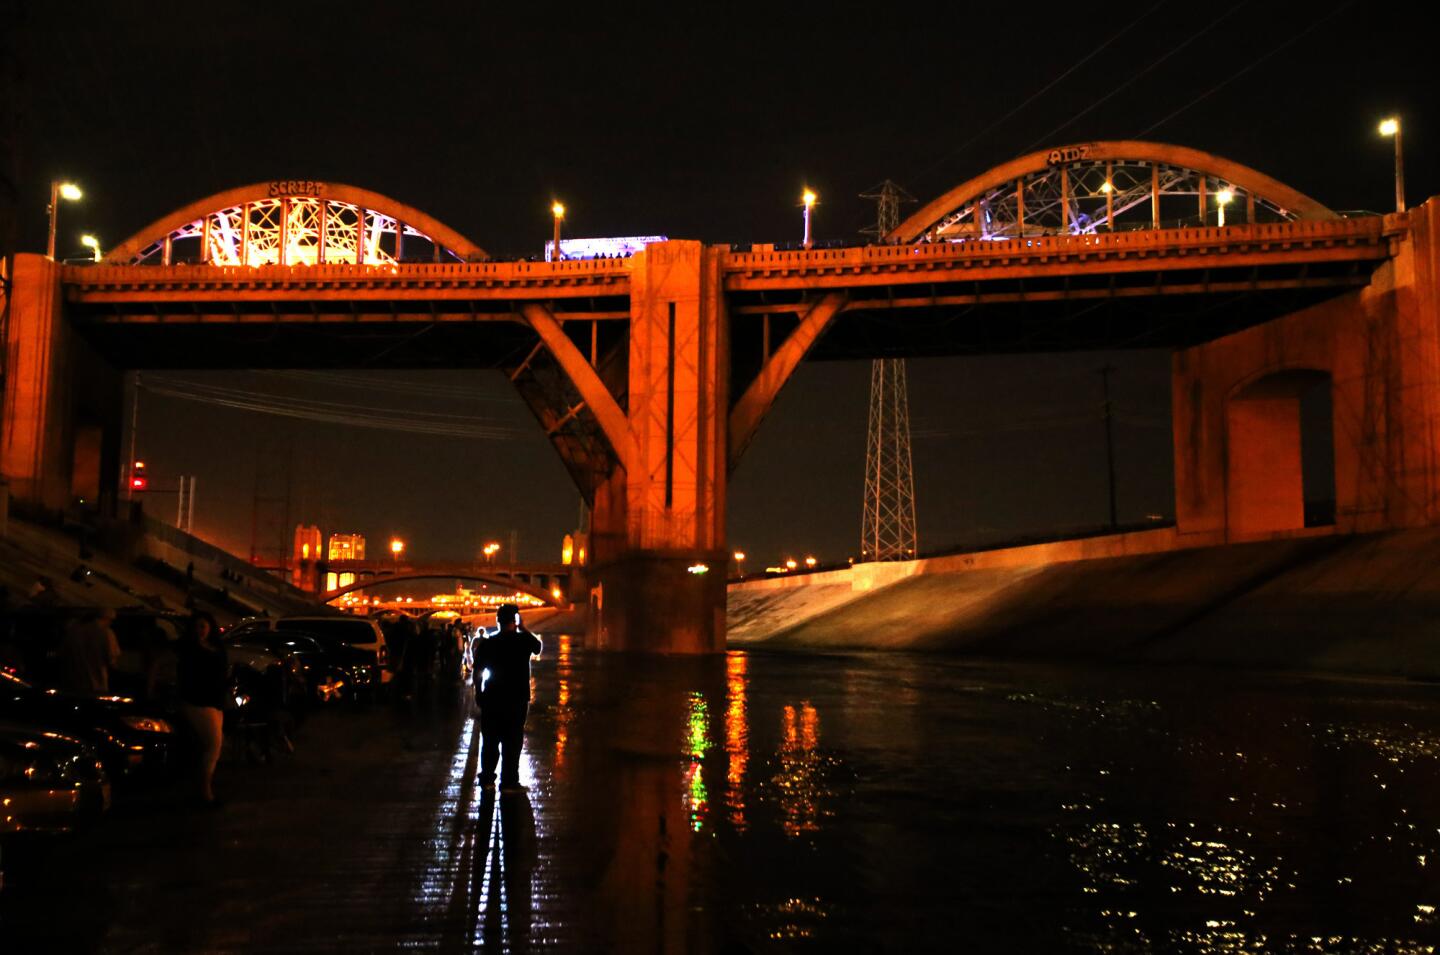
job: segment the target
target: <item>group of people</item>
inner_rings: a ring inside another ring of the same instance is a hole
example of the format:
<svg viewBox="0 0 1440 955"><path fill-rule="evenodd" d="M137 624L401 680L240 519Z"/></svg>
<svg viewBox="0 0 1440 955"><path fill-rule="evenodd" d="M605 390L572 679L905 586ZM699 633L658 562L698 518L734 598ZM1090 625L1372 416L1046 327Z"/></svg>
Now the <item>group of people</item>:
<svg viewBox="0 0 1440 955"><path fill-rule="evenodd" d="M182 714L196 736L197 760L193 782L195 800L201 805L212 808L218 805L213 789L213 778L223 743L223 713L229 680L229 663L216 620L209 612L195 611L189 619L186 634L176 647L176 690ZM113 626L116 616L114 609L102 608L87 612L67 627L59 645L60 681L66 691L89 695L102 695L109 691L110 674L122 653Z"/></svg>
<svg viewBox="0 0 1440 955"><path fill-rule="evenodd" d="M542 652L541 640L522 626L518 606L506 603L497 609L495 632L479 634L471 645L471 681L480 716L482 744L478 783L488 792L496 788L497 776L501 793L520 793L519 763L531 695L531 661ZM197 760L193 781L195 802L206 807L219 806L212 783L223 743L224 710L230 663L214 616L199 610L190 616L186 634L177 647L177 693L182 713L197 739ZM60 647L62 683L67 690L94 695L108 692L110 670L116 665L121 652L112 626L116 612L103 608L86 614L67 629ZM424 694L423 680L454 662L447 659L458 634L420 629L408 618L394 651L399 654L402 689Z"/></svg>

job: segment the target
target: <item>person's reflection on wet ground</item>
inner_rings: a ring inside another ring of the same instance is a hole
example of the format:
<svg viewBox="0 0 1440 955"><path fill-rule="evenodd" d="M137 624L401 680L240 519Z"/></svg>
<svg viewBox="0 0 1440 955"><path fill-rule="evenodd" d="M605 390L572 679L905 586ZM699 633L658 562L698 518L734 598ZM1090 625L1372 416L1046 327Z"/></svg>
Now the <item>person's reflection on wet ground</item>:
<svg viewBox="0 0 1440 955"><path fill-rule="evenodd" d="M474 870L475 882L471 896L480 911L475 912L475 939L487 951L525 951L530 945L533 913L532 884L537 853L535 816L529 796L526 792L506 793L497 800L494 791L484 791L477 814L475 836L480 846Z"/></svg>

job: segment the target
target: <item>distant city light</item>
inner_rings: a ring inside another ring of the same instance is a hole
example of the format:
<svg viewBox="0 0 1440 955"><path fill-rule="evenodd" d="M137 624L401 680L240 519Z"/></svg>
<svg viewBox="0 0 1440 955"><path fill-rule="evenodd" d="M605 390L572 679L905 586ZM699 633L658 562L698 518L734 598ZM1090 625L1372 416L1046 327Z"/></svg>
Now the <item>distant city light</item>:
<svg viewBox="0 0 1440 955"><path fill-rule="evenodd" d="M703 575L709 572L709 568L707 564L698 562L686 568L691 575Z"/></svg>

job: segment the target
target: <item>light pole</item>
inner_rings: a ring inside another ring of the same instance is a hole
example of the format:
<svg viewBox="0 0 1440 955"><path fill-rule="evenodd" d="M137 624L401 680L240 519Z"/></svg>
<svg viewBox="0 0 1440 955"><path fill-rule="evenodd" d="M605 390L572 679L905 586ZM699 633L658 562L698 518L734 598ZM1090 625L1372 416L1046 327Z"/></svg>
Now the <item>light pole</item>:
<svg viewBox="0 0 1440 955"><path fill-rule="evenodd" d="M101 260L102 256L99 240L94 236L89 234L81 235L81 244L87 248L91 249L93 261L98 264Z"/></svg>
<svg viewBox="0 0 1440 955"><path fill-rule="evenodd" d="M565 215L565 207L560 201L554 201L551 207L553 222L552 261L557 261L561 259L560 245L561 235L561 225Z"/></svg>
<svg viewBox="0 0 1440 955"><path fill-rule="evenodd" d="M1222 228L1225 226L1225 213L1226 207L1233 199L1233 191L1227 188L1217 192L1216 198L1218 209L1218 226Z"/></svg>
<svg viewBox="0 0 1440 955"><path fill-rule="evenodd" d="M400 557L404 550L405 546L404 542L397 538L393 538L390 542L390 548L394 562L397 568Z"/></svg>
<svg viewBox="0 0 1440 955"><path fill-rule="evenodd" d="M488 563L493 565L494 561L494 556L500 549L500 544L497 542L491 542L486 544L483 549L483 553Z"/></svg>
<svg viewBox="0 0 1440 955"><path fill-rule="evenodd" d="M736 550L733 555L733 557L737 566L737 577L743 577L743 565L746 558L745 552Z"/></svg>
<svg viewBox="0 0 1440 955"><path fill-rule="evenodd" d="M808 188L802 193L803 221L804 228L803 235L803 248L809 250L812 246L811 217L813 207L816 203L818 198L814 192Z"/></svg>
<svg viewBox="0 0 1440 955"><path fill-rule="evenodd" d="M1404 212L1406 208L1404 184L1401 125L1398 117L1392 117L1384 120L1379 124L1379 133L1383 136L1393 137L1395 149L1395 180L1396 212Z"/></svg>
<svg viewBox="0 0 1440 955"><path fill-rule="evenodd" d="M59 200L76 201L82 198L83 193L74 183L51 180L50 200L48 208L49 223L47 247L47 257L53 261L55 257L57 213Z"/></svg>

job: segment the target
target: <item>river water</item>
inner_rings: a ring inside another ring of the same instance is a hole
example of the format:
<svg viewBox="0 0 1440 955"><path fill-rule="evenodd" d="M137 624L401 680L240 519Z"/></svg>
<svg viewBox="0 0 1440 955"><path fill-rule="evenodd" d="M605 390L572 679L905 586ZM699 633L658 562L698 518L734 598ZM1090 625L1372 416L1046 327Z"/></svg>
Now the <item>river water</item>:
<svg viewBox="0 0 1440 955"><path fill-rule="evenodd" d="M1429 952L1440 933L1440 687L1211 670L1111 668L982 663L946 656L884 653L788 654L735 651L712 660L666 661L583 654L569 638L557 638L538 667L523 776L531 790L524 800L492 802L473 788L474 727L460 730L443 816L477 814L476 834L465 865L472 944L658 951L954 951ZM453 906L454 858L438 858L428 885Z"/></svg>

